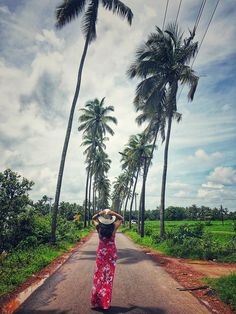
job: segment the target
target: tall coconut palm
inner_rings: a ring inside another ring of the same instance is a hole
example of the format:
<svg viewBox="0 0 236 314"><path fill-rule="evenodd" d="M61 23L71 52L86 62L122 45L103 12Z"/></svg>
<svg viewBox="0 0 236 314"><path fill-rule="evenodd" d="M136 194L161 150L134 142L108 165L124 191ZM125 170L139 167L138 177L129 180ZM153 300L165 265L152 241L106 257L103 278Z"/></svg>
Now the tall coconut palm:
<svg viewBox="0 0 236 314"><path fill-rule="evenodd" d="M131 228L132 209L136 188L137 183L140 170L141 167L143 163L143 157L145 153L146 155L148 150L149 151L151 147L152 146L147 143L147 138L144 132L143 134L132 135L129 140L129 142L124 151L125 155L129 157L130 161L130 165L134 170L134 183L131 200L130 204L129 219L129 228Z"/></svg>
<svg viewBox="0 0 236 314"><path fill-rule="evenodd" d="M102 150L97 150L93 159L93 164L92 173L94 176L94 183L95 195L97 190L98 194L98 200L97 204L99 208L103 208L108 207L108 203L110 190L110 182L108 178L107 179L107 174L110 168L111 160L109 159L107 154Z"/></svg>
<svg viewBox="0 0 236 314"><path fill-rule="evenodd" d="M125 172L127 183L126 198L124 208L124 223L125 225L126 214L128 203L129 200L131 196L131 192L132 186L133 185L136 171L135 164L132 158L133 157L127 154L126 149L124 149L124 151L120 153L122 156L121 160L122 164L122 169L126 171Z"/></svg>
<svg viewBox="0 0 236 314"><path fill-rule="evenodd" d="M128 183L127 180L128 179L126 173L124 172L118 176L113 184L112 203L112 208L116 211L120 213L121 213L121 211L122 205L126 196Z"/></svg>
<svg viewBox="0 0 236 314"><path fill-rule="evenodd" d="M130 78L137 77L142 79L141 83L137 86L135 102L144 102L148 100L153 102L160 106L160 113L164 112L167 119L167 129L164 153L164 162L162 180L160 214L160 236L163 237L165 232L164 223L165 195L168 158L168 153L172 122L174 115L177 111L177 103L176 99L179 83L184 85L187 84L190 88L188 96L189 100L193 100L199 79L195 73L189 65L190 60L196 55L198 46L197 42L193 42L195 31L191 32L189 38L183 39L183 33L181 33L176 23L167 25L167 30L163 31L156 26L156 32L150 34L147 41L137 50L136 59L129 69L128 74Z"/></svg>
<svg viewBox="0 0 236 314"><path fill-rule="evenodd" d="M82 30L85 37L85 43L79 67L76 86L70 112L66 134L63 147L60 165L57 182L55 199L53 211L52 226L52 243L55 243L56 239L56 231L58 208L65 161L70 137L74 113L77 101L79 95L82 75L83 68L89 44L96 39L96 26L99 4L100 4L107 10L112 11L112 12L127 20L131 26L133 15L132 10L119 0L63 0L56 10L56 27L60 29L78 17L83 15L82 24Z"/></svg>
<svg viewBox="0 0 236 314"><path fill-rule="evenodd" d="M107 146L103 143L109 139L106 137L104 137L99 134L95 135L90 133L84 136L83 139L81 146L87 146L87 147L84 152L84 155L86 155L86 163L87 161L88 165L86 168L87 173L87 177L86 181L88 184L88 195L89 193L87 205L88 203L88 222L90 226L90 217L91 197L92 178L93 174L93 166L96 154L95 152L98 151L103 151L106 147ZM94 209L93 207L93 211L94 213Z"/></svg>
<svg viewBox="0 0 236 314"><path fill-rule="evenodd" d="M78 129L79 131L83 131L83 135L92 135L94 139L92 144L90 156L88 162L87 176L85 192L85 199L84 222L84 228L87 224L87 208L88 202L89 180L91 171L92 161L94 155L96 150L96 145L97 141L101 141L101 138L105 136L107 131L110 135L114 135L114 131L112 129L109 125L110 122L117 124L117 119L114 117L109 115L109 113L114 111L114 106L108 106L104 107L105 97L100 101L97 99L90 101L86 102L85 108L79 109L82 113L79 119L80 123L81 123Z"/></svg>

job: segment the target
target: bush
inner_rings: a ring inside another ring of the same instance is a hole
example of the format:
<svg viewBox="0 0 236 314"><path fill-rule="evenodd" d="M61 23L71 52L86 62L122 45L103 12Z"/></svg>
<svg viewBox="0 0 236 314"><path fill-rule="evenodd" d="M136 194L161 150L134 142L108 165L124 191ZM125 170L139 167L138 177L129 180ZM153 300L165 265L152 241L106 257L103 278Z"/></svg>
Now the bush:
<svg viewBox="0 0 236 314"><path fill-rule="evenodd" d="M151 235L152 243L154 244L158 244L162 242L163 240L164 239L160 238L160 236L158 232L156 231L154 231Z"/></svg>
<svg viewBox="0 0 236 314"><path fill-rule="evenodd" d="M175 256L185 258L183 257L194 258L200 258L199 253L200 251L201 253L201 247L200 243L199 238L185 238L181 244L177 244L173 245L173 240L169 239L167 240L167 244L169 248L171 254Z"/></svg>
<svg viewBox="0 0 236 314"><path fill-rule="evenodd" d="M191 225L189 224L181 225L171 231L167 233L167 238L172 240L174 242L172 243L182 244L186 238L201 238L203 235L204 229L204 225L201 223L196 223L198 224Z"/></svg>
<svg viewBox="0 0 236 314"><path fill-rule="evenodd" d="M38 239L34 236L29 236L23 240L16 246L16 250L23 250L27 249L36 248L39 244L39 243Z"/></svg>
<svg viewBox="0 0 236 314"><path fill-rule="evenodd" d="M146 227L144 232L146 236L151 236L153 232L153 229L150 227Z"/></svg>

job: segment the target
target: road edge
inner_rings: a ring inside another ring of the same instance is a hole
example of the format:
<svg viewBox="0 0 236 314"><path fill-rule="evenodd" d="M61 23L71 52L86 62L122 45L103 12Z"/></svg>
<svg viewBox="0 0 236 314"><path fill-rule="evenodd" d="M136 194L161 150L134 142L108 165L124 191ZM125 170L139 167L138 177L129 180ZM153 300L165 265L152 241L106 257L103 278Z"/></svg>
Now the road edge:
<svg viewBox="0 0 236 314"><path fill-rule="evenodd" d="M93 236L94 230L91 230L91 232L82 238L68 251L59 256L45 267L31 276L18 286L11 292L7 293L0 297L0 314L10 314L14 313L21 304L26 301L30 295L40 287L45 281L47 279L52 275L79 249Z"/></svg>
<svg viewBox="0 0 236 314"><path fill-rule="evenodd" d="M213 313L228 314L232 314L236 313L230 306L226 304L213 294L212 296L210 290L208 295L204 294L208 292L209 291L198 290L200 291L196 290L194 291L189 291L196 299L210 311ZM121 232L129 239L139 248L146 254L156 263L160 266L164 268L167 273L182 286L185 288L189 288L184 285L184 284L180 279L180 277L176 276L171 272L171 268L169 263L168 262L168 258L174 258L170 256L168 256L159 251L146 246L144 246L134 242L132 238L127 234L125 232ZM204 277L201 273L196 271L197 270L192 271L192 272L197 273L200 277ZM199 278L199 286L203 284L202 283ZM184 270L186 273L186 268ZM187 269L188 272L190 269ZM220 312L219 310L220 307Z"/></svg>

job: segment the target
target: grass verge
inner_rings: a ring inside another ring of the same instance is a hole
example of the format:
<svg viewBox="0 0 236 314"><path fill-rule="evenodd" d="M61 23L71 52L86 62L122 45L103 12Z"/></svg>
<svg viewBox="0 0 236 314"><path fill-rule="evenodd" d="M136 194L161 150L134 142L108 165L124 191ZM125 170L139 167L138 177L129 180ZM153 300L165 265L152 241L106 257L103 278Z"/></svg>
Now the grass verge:
<svg viewBox="0 0 236 314"><path fill-rule="evenodd" d="M210 285L213 290L215 290L220 299L224 302L232 306L235 311L236 309L236 273L233 273L233 274L219 278L215 279L210 278L206 278L205 281Z"/></svg>
<svg viewBox="0 0 236 314"><path fill-rule="evenodd" d="M52 246L49 244L41 244L35 248L19 249L14 251L6 256L0 257L0 296L7 293L11 292L15 287L23 282L33 274L40 270L51 262L56 258L62 254L70 249L75 243L71 241L64 241L66 240L58 242L56 246ZM91 228L87 228L79 231L79 239L85 236L91 232Z"/></svg>
<svg viewBox="0 0 236 314"><path fill-rule="evenodd" d="M129 235L132 240L136 243L142 246L149 247L157 250L167 255L184 258L207 260L216 260L220 262L236 262L235 242L232 236L230 236L225 243L223 243L210 233L203 234L201 237L186 235L183 233L189 231L188 229L181 231L181 235L177 230L170 238L170 233L166 240L161 240L157 231L149 228L146 231L147 234L142 238L136 233L135 228L129 229L126 227L122 227L121 231ZM178 236L181 237L178 241Z"/></svg>
<svg viewBox="0 0 236 314"><path fill-rule="evenodd" d="M170 254L170 252L167 245L165 241L162 242L158 244L155 244L152 239L151 236L144 236L142 239L137 233L137 232L131 229L131 230L124 227L120 227L121 231L126 234L136 243L140 245L145 247L149 247L157 250L161 252L166 254Z"/></svg>

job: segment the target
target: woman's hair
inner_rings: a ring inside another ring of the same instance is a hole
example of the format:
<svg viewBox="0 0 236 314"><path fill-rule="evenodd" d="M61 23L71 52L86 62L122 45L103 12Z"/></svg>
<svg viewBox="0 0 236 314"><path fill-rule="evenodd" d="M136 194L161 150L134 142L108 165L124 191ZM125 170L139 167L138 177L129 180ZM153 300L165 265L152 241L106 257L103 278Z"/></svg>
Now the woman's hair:
<svg viewBox="0 0 236 314"><path fill-rule="evenodd" d="M106 224L99 223L98 228L98 232L101 237L109 238L111 237L114 230L115 225L114 224L114 223L106 225Z"/></svg>

